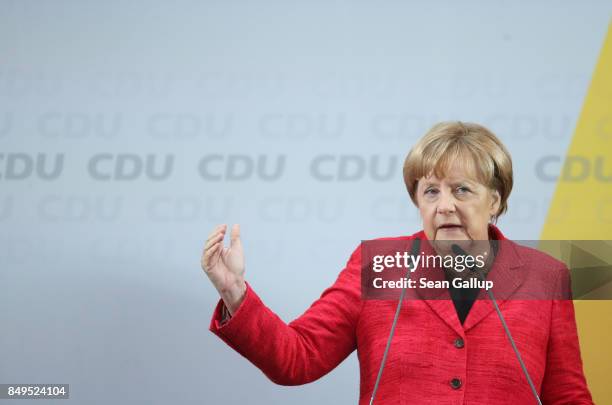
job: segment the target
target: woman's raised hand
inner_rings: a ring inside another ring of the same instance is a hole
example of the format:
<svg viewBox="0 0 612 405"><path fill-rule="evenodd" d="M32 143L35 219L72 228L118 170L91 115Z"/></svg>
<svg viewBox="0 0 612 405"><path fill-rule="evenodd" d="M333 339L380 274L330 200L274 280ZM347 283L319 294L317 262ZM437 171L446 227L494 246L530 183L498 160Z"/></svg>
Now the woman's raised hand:
<svg viewBox="0 0 612 405"><path fill-rule="evenodd" d="M233 315L240 305L244 297L246 290L246 284L244 278L244 274L245 270L243 249L240 239L240 230L238 224L233 225L230 237L231 241L229 247L223 246L223 241L227 228L226 223L218 226L210 233L205 245L201 260L201 266L219 293L230 313Z"/></svg>

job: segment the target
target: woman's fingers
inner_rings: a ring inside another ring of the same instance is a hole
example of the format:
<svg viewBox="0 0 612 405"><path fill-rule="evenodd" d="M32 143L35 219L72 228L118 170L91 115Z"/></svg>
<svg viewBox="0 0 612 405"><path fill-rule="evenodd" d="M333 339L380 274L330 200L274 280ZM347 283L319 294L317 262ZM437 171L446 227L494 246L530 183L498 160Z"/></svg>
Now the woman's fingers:
<svg viewBox="0 0 612 405"><path fill-rule="evenodd" d="M226 228L226 224L222 224L217 226L216 226L214 230L210 233L208 238L206 242L207 242L219 234L220 231L223 235L225 232Z"/></svg>
<svg viewBox="0 0 612 405"><path fill-rule="evenodd" d="M205 244L201 260L201 264L204 271L208 273L211 269L217 265L219 260L227 261L231 250L235 252L232 261L233 264L237 259L242 261L242 250L240 238L240 228L239 224L234 224L231 229L230 238L230 247L225 247L223 241L227 228L227 224L222 224L215 227L215 228L210 234Z"/></svg>
<svg viewBox="0 0 612 405"><path fill-rule="evenodd" d="M241 279L243 282L244 262L242 248L240 238L240 228L238 224L234 224L231 229L229 246L225 246L223 241L228 227L225 223L216 226L209 235L206 241L201 259L201 267L217 290L222 295L239 287Z"/></svg>
<svg viewBox="0 0 612 405"><path fill-rule="evenodd" d="M203 253L201 261L202 266L205 271L209 271L211 266L216 263L214 259L218 259L218 256L222 253L223 241L227 228L227 224L221 224L216 226L210 234L205 244Z"/></svg>
<svg viewBox="0 0 612 405"><path fill-rule="evenodd" d="M219 251L222 244L220 242L216 242L218 243L215 243L211 246L207 248L204 254L202 261L203 266L205 271L211 270L210 269L214 255Z"/></svg>
<svg viewBox="0 0 612 405"><path fill-rule="evenodd" d="M204 249L205 251L209 249L212 245L218 242L223 240L224 234L225 233L217 233L217 234L208 239Z"/></svg>

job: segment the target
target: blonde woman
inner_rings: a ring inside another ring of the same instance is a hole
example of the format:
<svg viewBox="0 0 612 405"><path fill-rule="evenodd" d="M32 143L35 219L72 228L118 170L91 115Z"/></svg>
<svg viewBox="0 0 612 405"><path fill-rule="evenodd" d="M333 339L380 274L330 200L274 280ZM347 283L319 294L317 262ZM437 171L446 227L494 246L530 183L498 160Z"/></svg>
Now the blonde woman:
<svg viewBox="0 0 612 405"><path fill-rule="evenodd" d="M527 377L512 349L491 301L475 299L475 295L461 300L451 299L451 291L446 291L446 299L405 301L402 305L383 374L379 382L375 403L446 404L536 404L535 392L544 404L591 404L592 400L583 373L572 300L542 300L536 302L510 298L499 304L531 382ZM243 253L238 225L232 226L230 247L222 246L227 225L220 225L210 233L202 257L202 267L221 296L212 318L210 330L260 369L275 383L285 385L305 384L316 380L331 371L356 349L360 366L360 404L370 403L396 309L395 302L386 300L365 300L361 293L361 246L355 250L335 282L298 318L287 324L265 305L245 278ZM408 153L404 167L404 179L407 190L422 219L423 229L411 235L384 239L407 241L419 239L433 244L443 241L484 241L491 261L490 276L507 271L516 276L514 294L519 294L531 272L545 267L554 277L561 278L568 272L564 264L540 252L509 242L495 252L493 241L508 241L494 222L507 210L507 203L513 184L512 162L508 151L496 136L481 125L458 122L444 122L434 126Z"/></svg>

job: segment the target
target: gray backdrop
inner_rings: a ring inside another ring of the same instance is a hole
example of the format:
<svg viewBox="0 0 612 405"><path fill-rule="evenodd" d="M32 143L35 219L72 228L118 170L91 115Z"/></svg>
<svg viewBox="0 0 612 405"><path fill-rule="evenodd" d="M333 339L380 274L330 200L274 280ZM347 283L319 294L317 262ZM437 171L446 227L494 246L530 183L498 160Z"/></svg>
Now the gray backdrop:
<svg viewBox="0 0 612 405"><path fill-rule="evenodd" d="M247 278L266 304L287 321L296 318L332 283L361 239L414 233L420 229L420 220L405 190L401 174L402 159L417 139L436 121L458 119L483 123L499 135L515 158L515 186L508 214L498 223L507 236L517 239L538 238L607 28L612 8L609 2L509 1L433 2L287 1L142 1L120 2L1 0L0 6L0 383L70 383L72 402L93 404L174 403L238 404L247 403L356 403L360 375L355 354L320 381L301 387L279 387L207 330L217 295L200 268L200 256L206 236L217 223L240 223L246 252Z"/></svg>

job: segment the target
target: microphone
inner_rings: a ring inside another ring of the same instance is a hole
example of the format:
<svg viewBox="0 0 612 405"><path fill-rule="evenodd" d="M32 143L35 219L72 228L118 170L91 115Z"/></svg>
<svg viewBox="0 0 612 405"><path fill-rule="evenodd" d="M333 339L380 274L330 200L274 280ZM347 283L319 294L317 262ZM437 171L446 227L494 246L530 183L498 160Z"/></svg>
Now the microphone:
<svg viewBox="0 0 612 405"><path fill-rule="evenodd" d="M528 382L534 397L539 405L543 405L539 397L525 365L508 327L495 299L491 289L485 289L496 311L505 331L505 333L509 340L517 358L521 366L523 372ZM467 254L458 244L453 244L451 247L452 251L457 255L463 256L467 256ZM484 283L485 277L476 266L472 266L470 270L475 273Z"/></svg>
<svg viewBox="0 0 612 405"><path fill-rule="evenodd" d="M396 325L398 320L402 302L404 298L406 287L412 271L411 267L409 265L406 276L406 283L404 283L397 306L394 318L381 363L369 405L374 403L375 396L377 392L384 368L388 353L389 352ZM421 239L415 238L413 241L411 255L413 258L417 256L419 252ZM416 266L414 260L412 265Z"/></svg>

